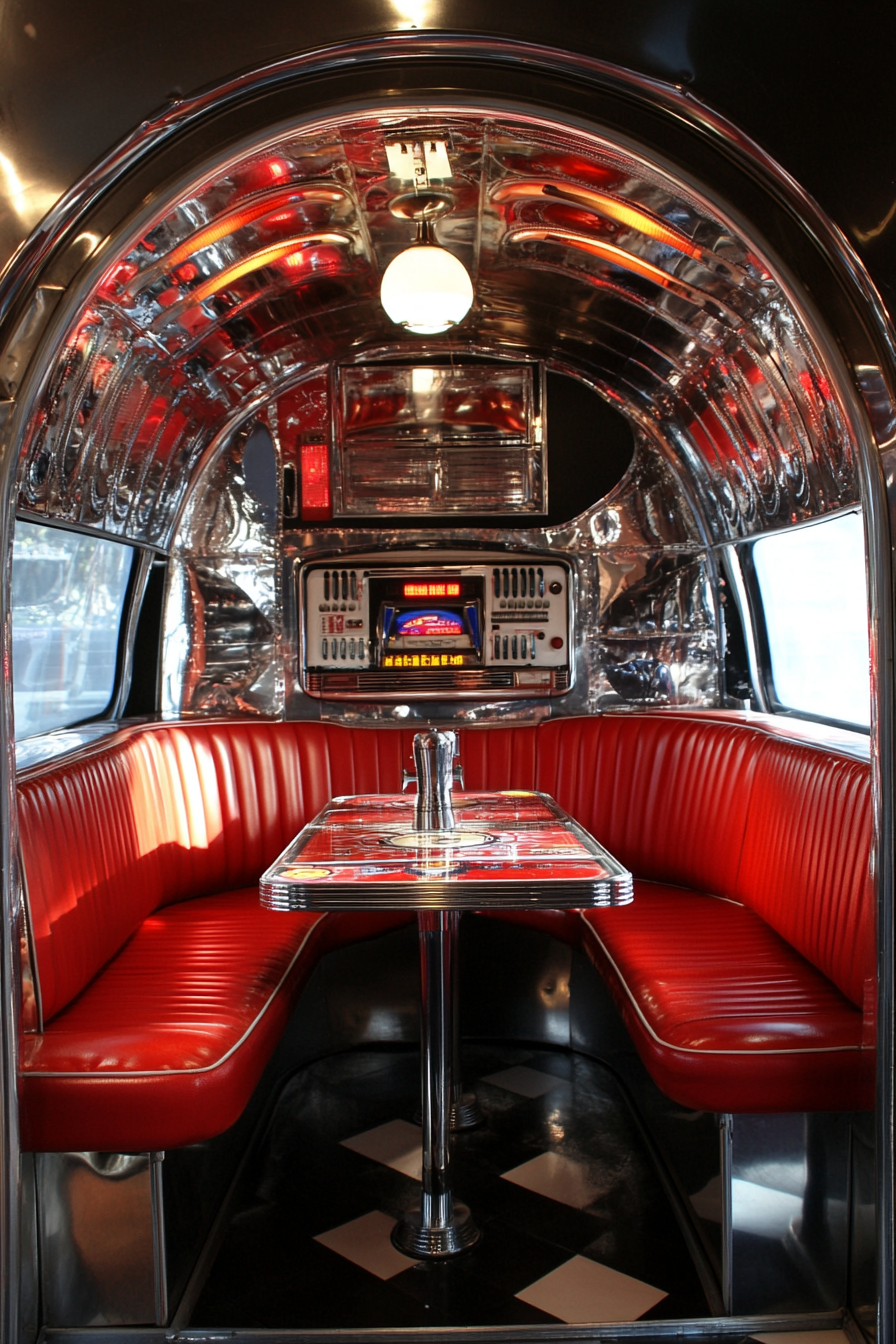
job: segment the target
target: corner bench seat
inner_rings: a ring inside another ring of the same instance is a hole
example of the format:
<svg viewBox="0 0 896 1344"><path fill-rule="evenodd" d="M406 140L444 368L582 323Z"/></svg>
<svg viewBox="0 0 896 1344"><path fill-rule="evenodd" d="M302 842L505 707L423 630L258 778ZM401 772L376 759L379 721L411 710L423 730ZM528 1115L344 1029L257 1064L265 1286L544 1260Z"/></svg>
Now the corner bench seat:
<svg viewBox="0 0 896 1344"><path fill-rule="evenodd" d="M42 1028L23 1042L21 1090L23 1143L36 1150L146 1151L198 1141L231 1125L247 1101L310 971L325 949L394 927L408 916L270 914L257 905L257 878L300 828L335 794L395 791L411 749L410 730L345 728L324 723L200 722L129 729L84 753L25 772L19 785L19 817ZM467 789L535 788L551 794L636 874L634 904L613 910L511 914L582 946L606 978L646 1067L669 1096L687 1106L716 1111L858 1109L873 1104L873 913L869 866L871 810L868 764L782 738L752 722L668 712L564 719L537 726L464 730L462 754Z"/></svg>
<svg viewBox="0 0 896 1344"><path fill-rule="evenodd" d="M548 791L635 874L633 904L545 920L544 928L582 946L608 984L642 1060L660 1088L681 1105L720 1113L868 1109L874 1104L874 917L870 862L872 812L868 763L783 737L766 726L720 716L668 712L566 720L532 730L507 729L465 734L462 747L468 788L497 787L509 772L516 786Z"/></svg>
<svg viewBox="0 0 896 1344"><path fill-rule="evenodd" d="M409 922L409 916L386 913L276 914L260 909L257 884L261 872L333 794L383 789L382 767L391 787L405 747L394 733L378 739L382 754L370 758L370 735L303 724L199 723L129 729L89 751L25 773L19 784L19 821L31 932L35 988L43 1029L23 1036L20 1085L23 1147L38 1151L148 1151L197 1142L225 1130L243 1111L308 976L323 952Z"/></svg>

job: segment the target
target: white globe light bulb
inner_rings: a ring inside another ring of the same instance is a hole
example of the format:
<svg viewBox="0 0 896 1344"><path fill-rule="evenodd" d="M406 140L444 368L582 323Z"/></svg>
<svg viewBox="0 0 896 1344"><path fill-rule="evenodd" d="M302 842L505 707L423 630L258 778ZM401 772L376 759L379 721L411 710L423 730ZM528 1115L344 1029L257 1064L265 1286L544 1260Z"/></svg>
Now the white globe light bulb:
<svg viewBox="0 0 896 1344"><path fill-rule="evenodd" d="M391 320L419 334L434 334L443 332L460 322L470 309L473 301L473 288L469 274L460 260L442 247L430 244L415 244L394 258L384 273L381 288L381 303Z"/></svg>

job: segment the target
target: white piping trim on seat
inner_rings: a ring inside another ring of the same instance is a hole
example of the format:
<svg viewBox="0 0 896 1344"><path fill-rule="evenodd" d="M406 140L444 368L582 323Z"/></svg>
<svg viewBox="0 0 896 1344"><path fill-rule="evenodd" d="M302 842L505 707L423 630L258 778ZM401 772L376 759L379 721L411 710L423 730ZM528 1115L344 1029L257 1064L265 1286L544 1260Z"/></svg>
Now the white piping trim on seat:
<svg viewBox="0 0 896 1344"><path fill-rule="evenodd" d="M42 1071L38 1069L21 1069L20 1076L24 1078L78 1078L84 1080L126 1079L130 1078L192 1076L210 1072L222 1066L239 1050L258 1025L281 990L311 935L328 912L320 913L309 928L278 983L255 1018L237 1042L232 1045L221 1058L213 1063L193 1069L110 1071L95 1070L73 1071Z"/></svg>
<svg viewBox="0 0 896 1344"><path fill-rule="evenodd" d="M651 1038L662 1047L683 1055L703 1054L710 1055L741 1055L749 1057L757 1057L765 1055L796 1055L822 1053L860 1052L864 1048L861 1044L854 1046L790 1048L784 1049L743 1050L729 1049L708 1049L697 1047L684 1047L667 1042L656 1033L645 1016L616 963L603 941L585 917L586 911L579 911L579 915L588 931L599 945L615 973L642 1025Z"/></svg>

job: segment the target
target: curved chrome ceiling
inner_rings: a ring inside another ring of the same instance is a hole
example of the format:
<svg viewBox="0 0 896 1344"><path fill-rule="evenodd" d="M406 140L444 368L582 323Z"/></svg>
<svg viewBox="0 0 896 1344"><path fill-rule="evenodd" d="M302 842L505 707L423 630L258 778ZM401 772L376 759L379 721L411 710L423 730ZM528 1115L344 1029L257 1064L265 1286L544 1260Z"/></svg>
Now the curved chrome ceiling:
<svg viewBox="0 0 896 1344"><path fill-rule="evenodd" d="M287 130L247 147L156 204L134 233L110 244L88 295L44 365L22 442L19 508L168 548L188 486L222 431L325 362L469 351L542 357L583 374L652 434L693 482L710 540L727 541L856 503L859 494L847 420L809 329L774 261L704 193L643 153L602 136L525 117L470 110L398 111L393 108ZM448 142L454 209L436 224L437 238L468 265L477 291L472 313L449 337L413 338L392 325L379 305L379 283L387 264L413 238L413 224L390 213L390 201L407 186L390 174L385 142L434 138Z"/></svg>

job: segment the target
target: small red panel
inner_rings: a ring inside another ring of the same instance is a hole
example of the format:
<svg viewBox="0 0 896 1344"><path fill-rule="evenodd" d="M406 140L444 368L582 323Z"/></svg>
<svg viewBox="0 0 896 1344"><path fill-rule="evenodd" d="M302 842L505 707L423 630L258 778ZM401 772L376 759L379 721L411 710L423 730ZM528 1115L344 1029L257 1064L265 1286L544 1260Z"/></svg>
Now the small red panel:
<svg viewBox="0 0 896 1344"><path fill-rule="evenodd" d="M305 443L301 445L301 517L310 521L332 518L332 508L330 484L329 448L327 443Z"/></svg>

